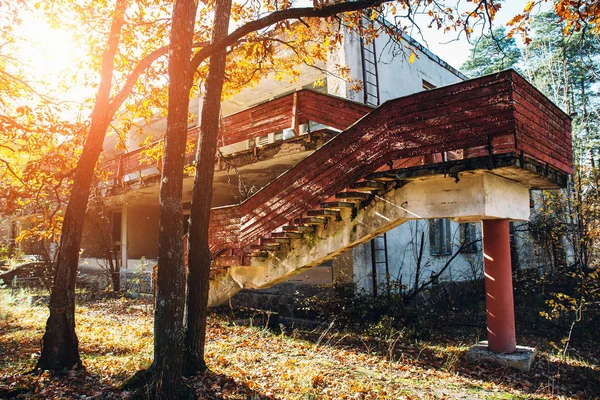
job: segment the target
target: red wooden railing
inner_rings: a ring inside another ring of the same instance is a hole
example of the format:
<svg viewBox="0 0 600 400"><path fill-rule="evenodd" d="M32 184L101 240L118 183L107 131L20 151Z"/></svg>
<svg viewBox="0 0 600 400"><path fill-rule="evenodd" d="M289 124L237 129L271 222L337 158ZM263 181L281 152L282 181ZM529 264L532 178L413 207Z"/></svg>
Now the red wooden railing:
<svg viewBox="0 0 600 400"><path fill-rule="evenodd" d="M301 90L223 118L219 140L219 145L224 146L236 143L288 128L293 129L297 134L299 125L312 121L324 124L337 129L343 130L371 111L371 107L341 98L307 90ZM118 184L126 174L138 173L155 165L155 161L144 155L147 149L160 143L156 143L123 154L113 159L103 162L101 167L109 173L109 179ZM195 144L199 131L199 127L188 130L188 136ZM194 154L195 148L189 153Z"/></svg>
<svg viewBox="0 0 600 400"><path fill-rule="evenodd" d="M389 101L380 106L238 206L213 209L211 217L211 249L215 255L224 249L242 249L311 209L318 208L319 204L390 161L411 157L435 154L462 149L465 157L511 153L537 160L552 168L567 174L572 173L572 155L569 117L512 70ZM327 124L334 124L340 110L335 112L318 114L331 120ZM323 108L320 102L315 104L307 95L307 106L303 109L312 111L311 106Z"/></svg>

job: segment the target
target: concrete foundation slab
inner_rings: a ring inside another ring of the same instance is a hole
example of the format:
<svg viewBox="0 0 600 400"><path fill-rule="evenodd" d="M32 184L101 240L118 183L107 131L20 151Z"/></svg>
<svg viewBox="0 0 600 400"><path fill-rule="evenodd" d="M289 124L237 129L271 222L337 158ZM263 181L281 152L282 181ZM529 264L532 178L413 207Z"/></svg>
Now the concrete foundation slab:
<svg viewBox="0 0 600 400"><path fill-rule="evenodd" d="M534 361L537 352L536 348L517 345L515 353L497 353L489 350L487 341L482 341L472 347L466 354L466 358L468 362L483 364L488 363L492 363L504 366L508 366L512 368L526 372L529 372Z"/></svg>

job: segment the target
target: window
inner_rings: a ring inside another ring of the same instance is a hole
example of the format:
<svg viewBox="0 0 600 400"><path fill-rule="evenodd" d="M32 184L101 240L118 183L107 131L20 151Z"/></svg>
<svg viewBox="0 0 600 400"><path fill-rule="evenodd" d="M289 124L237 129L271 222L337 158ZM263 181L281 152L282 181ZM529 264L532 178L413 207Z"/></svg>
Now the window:
<svg viewBox="0 0 600 400"><path fill-rule="evenodd" d="M463 253L476 253L478 250L477 240L478 238L477 232L477 228L475 223L462 223L459 228L460 232L460 238L461 246L464 242L464 246L461 251Z"/></svg>
<svg viewBox="0 0 600 400"><path fill-rule="evenodd" d="M423 90L430 90L436 88L436 86L429 82L423 79L422 82L422 86Z"/></svg>
<svg viewBox="0 0 600 400"><path fill-rule="evenodd" d="M450 255L452 252L452 246L450 228L450 221L446 219L431 219L429 222L429 232L430 250L430 254L434 256L439 256Z"/></svg>

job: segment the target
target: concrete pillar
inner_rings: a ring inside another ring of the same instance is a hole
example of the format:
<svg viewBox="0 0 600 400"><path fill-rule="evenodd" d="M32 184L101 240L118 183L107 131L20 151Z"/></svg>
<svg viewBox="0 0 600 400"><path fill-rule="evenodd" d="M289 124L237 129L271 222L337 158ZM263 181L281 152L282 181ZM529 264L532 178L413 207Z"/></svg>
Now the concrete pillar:
<svg viewBox="0 0 600 400"><path fill-rule="evenodd" d="M512 353L516 351L516 340L512 281L509 226L509 221L505 219L495 220L483 220L483 244L485 275L487 325L489 350L499 353Z"/></svg>
<svg viewBox="0 0 600 400"><path fill-rule="evenodd" d="M127 270L127 263L128 257L127 253L128 243L128 210L127 203L123 202L122 206L121 219L121 267L125 270Z"/></svg>

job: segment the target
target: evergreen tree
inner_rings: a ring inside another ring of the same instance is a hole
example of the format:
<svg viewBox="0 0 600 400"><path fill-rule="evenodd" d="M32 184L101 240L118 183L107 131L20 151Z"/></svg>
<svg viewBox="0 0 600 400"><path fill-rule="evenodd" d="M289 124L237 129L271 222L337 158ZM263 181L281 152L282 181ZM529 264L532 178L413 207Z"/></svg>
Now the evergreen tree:
<svg viewBox="0 0 600 400"><path fill-rule="evenodd" d="M493 30L491 34L482 36L475 40L475 44L471 50L470 58L462 65L461 69L470 77L476 77L496 72L513 67L520 61L520 51L514 38L509 38L504 27L500 27Z"/></svg>

